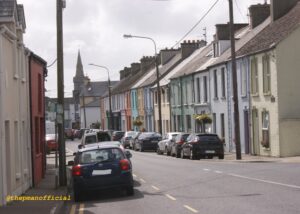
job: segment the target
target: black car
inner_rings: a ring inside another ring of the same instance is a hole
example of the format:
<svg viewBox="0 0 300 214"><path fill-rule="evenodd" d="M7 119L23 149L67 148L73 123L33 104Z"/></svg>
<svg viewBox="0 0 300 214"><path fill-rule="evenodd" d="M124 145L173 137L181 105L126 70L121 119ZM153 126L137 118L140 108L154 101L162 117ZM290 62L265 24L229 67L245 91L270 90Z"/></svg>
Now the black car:
<svg viewBox="0 0 300 214"><path fill-rule="evenodd" d="M160 133L152 132L142 132L139 136L135 142L135 149L136 149L142 152L142 151L147 150L152 150L156 151L157 150L158 142L162 140L162 137Z"/></svg>
<svg viewBox="0 0 300 214"><path fill-rule="evenodd" d="M127 195L133 195L134 191L133 184L132 167L131 163L129 159L131 155L129 151L126 152L117 145L106 144L104 145L98 144L95 146L90 146L81 149L77 152L75 156L74 161L69 161L67 165L72 165L72 174L71 183L73 187L74 195L74 200L78 201L82 200L84 195L92 191L103 189L120 188L126 189Z"/></svg>
<svg viewBox="0 0 300 214"><path fill-rule="evenodd" d="M171 143L171 156L175 156L175 157L179 158L181 154L181 150L182 146L183 145L190 134L188 133L182 133L178 135L177 135L174 142L173 140Z"/></svg>
<svg viewBox="0 0 300 214"><path fill-rule="evenodd" d="M112 140L115 141L121 141L121 140L125 133L124 131L114 131L112 134Z"/></svg>
<svg viewBox="0 0 300 214"><path fill-rule="evenodd" d="M185 158L189 157L194 160L195 159L208 158L212 158L216 156L220 159L224 159L224 145L223 141L221 141L217 134L199 133L201 134L190 134L186 141L182 146L181 153L181 158Z"/></svg>

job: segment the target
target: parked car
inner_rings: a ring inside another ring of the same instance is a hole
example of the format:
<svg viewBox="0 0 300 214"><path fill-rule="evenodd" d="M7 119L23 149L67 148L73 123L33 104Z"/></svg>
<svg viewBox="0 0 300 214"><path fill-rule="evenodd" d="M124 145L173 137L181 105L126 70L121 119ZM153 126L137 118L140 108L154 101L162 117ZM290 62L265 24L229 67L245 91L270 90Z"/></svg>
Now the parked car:
<svg viewBox="0 0 300 214"><path fill-rule="evenodd" d="M124 148L128 148L126 147L132 148L130 144L130 141L132 138L133 137L137 134L136 133L135 131L127 131L121 139L121 143L123 144Z"/></svg>
<svg viewBox="0 0 300 214"><path fill-rule="evenodd" d="M70 128L66 128L65 131L65 138L67 139L71 139L73 141L75 137L75 130L74 130Z"/></svg>
<svg viewBox="0 0 300 214"><path fill-rule="evenodd" d="M97 132L91 132L85 133L81 140L81 144L78 145L78 147L79 149L83 147L84 145L96 143L101 142L111 141L111 137L110 136L107 132L103 131L99 131Z"/></svg>
<svg viewBox="0 0 300 214"><path fill-rule="evenodd" d="M114 131L112 135L112 140L115 141L120 141L123 136L124 136L125 132L121 131Z"/></svg>
<svg viewBox="0 0 300 214"><path fill-rule="evenodd" d="M80 134L79 132L78 138L81 139L87 130L88 130L90 129L83 128L81 129L80 130Z"/></svg>
<svg viewBox="0 0 300 214"><path fill-rule="evenodd" d="M46 144L46 153L49 154L50 154L51 151L55 151L58 150L57 135L55 134L46 134L46 140L45 138Z"/></svg>
<svg viewBox="0 0 300 214"><path fill-rule="evenodd" d="M130 140L130 148L136 151L135 143L138 139L139 135L143 132L136 132L136 133Z"/></svg>
<svg viewBox="0 0 300 214"><path fill-rule="evenodd" d="M181 134L177 135L174 141L171 141L171 156L175 156L175 157L179 158L181 153L181 148L184 143L189 135L191 134L188 133L179 133Z"/></svg>
<svg viewBox="0 0 300 214"><path fill-rule="evenodd" d="M207 157L208 158L212 158L216 156L220 159L224 159L224 144L216 134L213 134L201 133L199 134L190 134L186 141L182 146L181 154L181 158L191 157L189 158L192 159L199 159Z"/></svg>
<svg viewBox="0 0 300 214"><path fill-rule="evenodd" d="M168 156L171 155L171 148L172 144L175 140L176 136L180 134L180 132L168 132L170 133L166 133L161 141L158 142L157 154L162 154L166 153Z"/></svg>
<svg viewBox="0 0 300 214"><path fill-rule="evenodd" d="M157 150L158 142L162 140L161 134L160 133L152 132L142 132L139 136L135 142L135 148L140 151L148 150L152 150L156 151Z"/></svg>
<svg viewBox="0 0 300 214"><path fill-rule="evenodd" d="M72 166L72 172L71 183L73 187L74 197L75 202L80 201L84 198L84 195L89 193L89 192L103 189L120 188L125 189L128 195L133 195L134 193L132 170L132 166L130 161L131 155L128 150L126 154L120 147L113 145L98 145L94 146L88 147L79 150L75 155L74 161L69 161L67 165Z"/></svg>

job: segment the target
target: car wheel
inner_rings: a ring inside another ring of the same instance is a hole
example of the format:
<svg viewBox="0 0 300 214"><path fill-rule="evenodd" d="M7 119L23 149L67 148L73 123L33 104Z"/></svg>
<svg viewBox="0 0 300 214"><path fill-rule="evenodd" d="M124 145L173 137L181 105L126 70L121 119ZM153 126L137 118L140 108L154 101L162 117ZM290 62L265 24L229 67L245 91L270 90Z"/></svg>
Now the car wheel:
<svg viewBox="0 0 300 214"><path fill-rule="evenodd" d="M214 156L210 155L209 154L208 159L213 159L213 157Z"/></svg>
<svg viewBox="0 0 300 214"><path fill-rule="evenodd" d="M74 189L74 200L75 202L79 202L83 200L83 197L82 192L78 191L80 190Z"/></svg>
<svg viewBox="0 0 300 214"><path fill-rule="evenodd" d="M131 196L134 195L134 190L133 186L129 186L131 187L127 187L126 192L127 196Z"/></svg>
<svg viewBox="0 0 300 214"><path fill-rule="evenodd" d="M171 154L170 150L169 152L167 147L166 146L166 152L167 156L170 156Z"/></svg>
<svg viewBox="0 0 300 214"><path fill-rule="evenodd" d="M158 145L156 152L159 156L161 153Z"/></svg>
<svg viewBox="0 0 300 214"><path fill-rule="evenodd" d="M180 152L181 151L177 150L175 156L177 157L175 158L180 158Z"/></svg>
<svg viewBox="0 0 300 214"><path fill-rule="evenodd" d="M220 159L224 159L224 154L220 155L217 157Z"/></svg>
<svg viewBox="0 0 300 214"><path fill-rule="evenodd" d="M182 148L181 153L181 158L184 159L185 159L185 156Z"/></svg>
<svg viewBox="0 0 300 214"><path fill-rule="evenodd" d="M190 159L192 160L196 160L197 158L194 154L193 150L191 150L190 153Z"/></svg>

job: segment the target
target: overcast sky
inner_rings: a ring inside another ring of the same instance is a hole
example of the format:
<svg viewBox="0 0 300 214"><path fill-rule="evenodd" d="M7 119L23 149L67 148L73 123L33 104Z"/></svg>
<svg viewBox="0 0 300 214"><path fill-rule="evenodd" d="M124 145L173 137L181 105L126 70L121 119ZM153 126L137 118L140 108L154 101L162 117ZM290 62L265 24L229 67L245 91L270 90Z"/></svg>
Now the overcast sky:
<svg viewBox="0 0 300 214"><path fill-rule="evenodd" d="M119 80L119 71L134 62L139 62L142 56L154 55L154 47L150 40L138 39L124 39L122 34L128 34L152 37L156 42L158 49L170 48L200 19L216 0L66 0L66 7L63 12L64 22L64 74L65 96L68 97L72 96L73 84L73 78L75 74L78 50L80 49L84 71L93 81L107 81L107 74L105 70L87 65L92 63L109 67L112 80ZM48 62L49 66L56 58L56 0L17 0L18 4L24 4L26 22L25 45ZM211 42L215 29L215 24L227 23L229 21L228 0L220 0L215 7L190 35L185 39L203 39L203 28L207 27L207 39ZM251 4L264 3L264 0L233 0L235 22L248 22L248 8ZM46 84L47 96L56 97L57 93L56 86L56 63L48 69L48 75Z"/></svg>

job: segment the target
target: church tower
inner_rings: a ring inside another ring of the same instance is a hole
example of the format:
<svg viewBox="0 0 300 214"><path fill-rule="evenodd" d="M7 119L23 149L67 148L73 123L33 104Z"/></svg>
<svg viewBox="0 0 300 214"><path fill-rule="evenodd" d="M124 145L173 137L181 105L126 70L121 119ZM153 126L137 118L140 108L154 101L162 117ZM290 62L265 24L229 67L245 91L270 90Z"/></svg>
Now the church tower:
<svg viewBox="0 0 300 214"><path fill-rule="evenodd" d="M82 85L84 85L84 78L85 80L84 74L82 62L81 58L80 51L78 51L77 63L76 68L76 74L73 78L74 89L73 92L73 97L75 106L75 110L76 114L75 119L78 124L80 124L80 115L79 111L80 107L80 94Z"/></svg>

